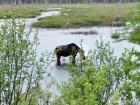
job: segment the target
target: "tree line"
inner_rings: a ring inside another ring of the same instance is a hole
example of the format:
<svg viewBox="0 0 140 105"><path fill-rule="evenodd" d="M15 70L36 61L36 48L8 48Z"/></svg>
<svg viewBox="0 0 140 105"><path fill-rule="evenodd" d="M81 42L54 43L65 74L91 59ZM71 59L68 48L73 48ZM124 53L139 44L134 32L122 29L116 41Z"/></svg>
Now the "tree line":
<svg viewBox="0 0 140 105"><path fill-rule="evenodd" d="M51 3L57 3L61 4L61 3L65 4L69 4L82 3L111 3L126 2L135 2L139 0L0 0L0 4L17 4L15 5L22 4L31 4L36 3L36 4Z"/></svg>

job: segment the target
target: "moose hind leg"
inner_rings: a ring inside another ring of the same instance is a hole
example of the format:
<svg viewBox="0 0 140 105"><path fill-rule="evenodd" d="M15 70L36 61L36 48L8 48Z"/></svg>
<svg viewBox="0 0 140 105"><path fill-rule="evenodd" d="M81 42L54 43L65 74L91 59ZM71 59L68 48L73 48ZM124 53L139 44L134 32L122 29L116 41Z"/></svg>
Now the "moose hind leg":
<svg viewBox="0 0 140 105"><path fill-rule="evenodd" d="M73 57L72 55L72 64L75 64L75 56L76 58L75 54Z"/></svg>

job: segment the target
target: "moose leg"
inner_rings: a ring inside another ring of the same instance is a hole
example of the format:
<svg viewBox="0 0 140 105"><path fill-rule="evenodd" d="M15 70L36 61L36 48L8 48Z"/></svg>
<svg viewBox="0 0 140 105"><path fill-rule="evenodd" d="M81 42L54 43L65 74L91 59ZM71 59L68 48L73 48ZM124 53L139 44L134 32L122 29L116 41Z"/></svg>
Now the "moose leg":
<svg viewBox="0 0 140 105"><path fill-rule="evenodd" d="M73 55L72 58L72 64L75 64L75 57L77 56Z"/></svg>
<svg viewBox="0 0 140 105"><path fill-rule="evenodd" d="M61 56L57 55L57 65L61 65L61 64L60 60Z"/></svg>

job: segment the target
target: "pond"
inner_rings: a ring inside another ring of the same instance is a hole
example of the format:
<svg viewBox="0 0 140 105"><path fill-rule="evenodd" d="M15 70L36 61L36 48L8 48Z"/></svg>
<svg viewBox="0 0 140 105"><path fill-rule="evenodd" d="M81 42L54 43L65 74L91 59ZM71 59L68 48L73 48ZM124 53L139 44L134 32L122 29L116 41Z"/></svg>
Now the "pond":
<svg viewBox="0 0 140 105"><path fill-rule="evenodd" d="M40 52L46 52L50 53L54 51L55 47L59 45L68 44L73 42L80 46L81 39L82 41L82 46L86 54L87 54L88 51L96 48L96 41L101 41L101 38L103 42L107 43L109 42L111 47L113 48L116 56L120 56L120 54L124 51L124 47L125 48L129 49L134 48L139 51L140 51L140 46L136 44L131 43L126 40L121 41L119 42L115 42L115 40L111 38L111 36L112 32L122 28L114 27L101 27L95 26L97 27L85 27L69 29L56 29L46 28L40 29L42 28L37 29L33 28L32 31L34 32L38 31L38 36L40 43L39 47L38 48L38 54L40 54ZM48 69L47 70L56 81L59 85L60 84L63 82L68 81L69 76L69 72L68 71L63 69L63 68L56 67L55 63L56 62L52 63L50 68ZM38 18L41 18L47 16L55 16L59 15L60 12L58 11L47 11L49 12L44 12L39 16L35 18L28 19L26 20L27 30L31 25L32 23L36 22ZM74 34L74 32L89 31L93 31L96 30L97 34L87 34L85 35L81 33L82 34ZM57 86L52 86L50 90L52 91L54 97L58 95L59 93L56 87ZM42 83L43 87L45 88L49 81L51 81L51 79L48 80L47 75L46 77ZM68 60L63 60L63 64L64 63Z"/></svg>

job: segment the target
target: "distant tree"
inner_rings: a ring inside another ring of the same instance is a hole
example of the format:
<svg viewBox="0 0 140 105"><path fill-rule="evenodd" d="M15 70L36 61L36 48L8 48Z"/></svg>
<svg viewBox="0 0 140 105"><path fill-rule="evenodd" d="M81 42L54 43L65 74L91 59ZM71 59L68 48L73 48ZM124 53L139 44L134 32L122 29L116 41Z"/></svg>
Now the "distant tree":
<svg viewBox="0 0 140 105"><path fill-rule="evenodd" d="M22 4L26 4L24 3L28 4L37 3L35 4L40 3L53 3L51 4L56 3L62 4L63 2L63 4L67 3L68 4L83 3L118 3L120 0L0 0L0 4L13 4L17 5ZM123 2L127 2L125 3L130 2L135 2L140 0L121 0Z"/></svg>

